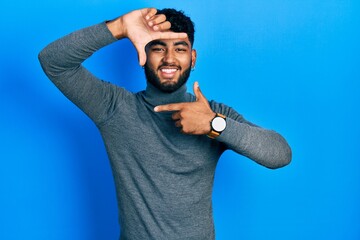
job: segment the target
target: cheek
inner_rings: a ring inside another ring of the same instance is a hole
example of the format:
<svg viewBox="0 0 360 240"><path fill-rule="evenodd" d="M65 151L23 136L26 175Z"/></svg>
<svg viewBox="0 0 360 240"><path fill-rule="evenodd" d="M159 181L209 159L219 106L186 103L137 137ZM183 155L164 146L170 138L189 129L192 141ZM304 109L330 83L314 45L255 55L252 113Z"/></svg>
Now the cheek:
<svg viewBox="0 0 360 240"><path fill-rule="evenodd" d="M181 63L187 64L187 63L191 62L192 58L192 54L188 52L186 53L177 54L174 56L176 56L175 58Z"/></svg>
<svg viewBox="0 0 360 240"><path fill-rule="evenodd" d="M188 57L185 57L181 59L179 59L180 61L180 65L181 63L182 67L186 69L187 68L192 65L192 60L191 56L186 56Z"/></svg>
<svg viewBox="0 0 360 240"><path fill-rule="evenodd" d="M147 63L149 67L153 67L158 65L159 59L160 59L159 56L153 55L155 54L149 54L148 52L147 57Z"/></svg>
<svg viewBox="0 0 360 240"><path fill-rule="evenodd" d="M148 58L146 64L148 68L156 70L154 69L157 69L157 64L155 63L153 58Z"/></svg>

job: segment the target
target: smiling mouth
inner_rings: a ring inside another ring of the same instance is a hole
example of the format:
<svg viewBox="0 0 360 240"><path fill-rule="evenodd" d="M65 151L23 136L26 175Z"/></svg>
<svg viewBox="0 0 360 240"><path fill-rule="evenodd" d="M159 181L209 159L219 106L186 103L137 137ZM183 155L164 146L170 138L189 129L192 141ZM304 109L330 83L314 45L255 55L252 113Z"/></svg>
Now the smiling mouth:
<svg viewBox="0 0 360 240"><path fill-rule="evenodd" d="M163 68L159 70L163 73L170 74L175 72L178 70L175 68Z"/></svg>
<svg viewBox="0 0 360 240"><path fill-rule="evenodd" d="M168 66L164 66L166 67L161 67L159 68L161 77L165 79L172 79L176 76L175 75L179 69L178 67Z"/></svg>

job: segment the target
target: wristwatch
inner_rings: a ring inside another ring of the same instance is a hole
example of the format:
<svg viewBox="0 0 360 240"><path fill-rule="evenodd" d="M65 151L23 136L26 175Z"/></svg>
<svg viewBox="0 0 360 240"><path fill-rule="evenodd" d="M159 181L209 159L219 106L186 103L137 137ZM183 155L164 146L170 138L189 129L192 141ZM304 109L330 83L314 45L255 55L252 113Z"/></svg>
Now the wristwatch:
<svg viewBox="0 0 360 240"><path fill-rule="evenodd" d="M210 133L207 134L208 137L213 139L219 136L225 129L227 124L226 123L226 117L223 115L219 113L216 113L216 115L212 120L210 123L211 130Z"/></svg>

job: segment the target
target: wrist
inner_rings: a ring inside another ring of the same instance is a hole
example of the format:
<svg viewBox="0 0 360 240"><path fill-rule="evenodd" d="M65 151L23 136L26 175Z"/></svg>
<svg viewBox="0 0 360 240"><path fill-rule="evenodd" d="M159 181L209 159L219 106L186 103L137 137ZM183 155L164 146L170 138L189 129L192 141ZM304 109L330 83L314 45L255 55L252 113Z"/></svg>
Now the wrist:
<svg viewBox="0 0 360 240"><path fill-rule="evenodd" d="M219 113L215 113L215 115L213 119L211 120L210 125L211 130L210 131L207 135L208 137L213 139L216 138L221 135L221 134L225 129L227 125L226 118L227 117Z"/></svg>
<svg viewBox="0 0 360 240"><path fill-rule="evenodd" d="M123 19L122 17L119 17L115 19L110 21L106 22L106 24L109 30L115 38L120 39L125 38L126 36L126 30L124 26Z"/></svg>
<svg viewBox="0 0 360 240"><path fill-rule="evenodd" d="M218 114L214 112L213 111L211 115L209 115L209 120L207 122L207 130L206 135L209 135L211 133L212 129L211 124L213 120L217 115Z"/></svg>

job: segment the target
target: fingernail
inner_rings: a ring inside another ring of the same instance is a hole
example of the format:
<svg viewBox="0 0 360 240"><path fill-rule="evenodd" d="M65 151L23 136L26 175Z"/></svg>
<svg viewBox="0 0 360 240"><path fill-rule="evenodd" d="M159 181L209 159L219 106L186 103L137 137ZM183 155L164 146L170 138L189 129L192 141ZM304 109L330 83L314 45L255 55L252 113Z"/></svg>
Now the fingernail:
<svg viewBox="0 0 360 240"><path fill-rule="evenodd" d="M155 107L154 110L156 113L158 111L158 107Z"/></svg>
<svg viewBox="0 0 360 240"><path fill-rule="evenodd" d="M147 19L145 20L149 20L150 18L151 17L147 15L145 18Z"/></svg>

